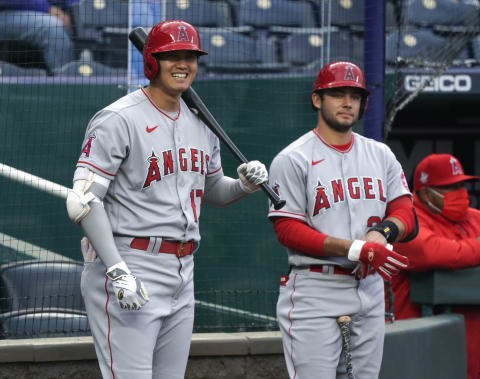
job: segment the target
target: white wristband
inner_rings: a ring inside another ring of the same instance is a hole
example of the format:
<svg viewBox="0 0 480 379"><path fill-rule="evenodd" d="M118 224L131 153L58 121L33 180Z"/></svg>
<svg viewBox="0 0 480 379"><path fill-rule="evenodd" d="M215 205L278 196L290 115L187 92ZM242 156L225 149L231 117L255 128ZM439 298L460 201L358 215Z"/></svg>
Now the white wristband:
<svg viewBox="0 0 480 379"><path fill-rule="evenodd" d="M119 269L127 273L127 274L131 274L131 272L128 268L125 261L121 261L120 262L112 266L107 269L107 273L109 273L115 270L115 269Z"/></svg>
<svg viewBox="0 0 480 379"><path fill-rule="evenodd" d="M364 244L366 243L366 241L358 240L354 240L348 252L348 259L352 261L359 261L360 253Z"/></svg>

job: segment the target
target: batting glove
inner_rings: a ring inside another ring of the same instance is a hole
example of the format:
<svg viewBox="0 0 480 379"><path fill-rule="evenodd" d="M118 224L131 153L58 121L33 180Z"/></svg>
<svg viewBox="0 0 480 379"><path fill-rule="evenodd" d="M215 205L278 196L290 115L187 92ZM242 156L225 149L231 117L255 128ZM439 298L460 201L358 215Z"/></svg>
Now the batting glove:
<svg viewBox="0 0 480 379"><path fill-rule="evenodd" d="M138 310L149 301L149 298L146 290L142 282L131 273L124 261L112 266L108 269L106 274L109 279L111 279L116 296L117 301L122 309L134 310Z"/></svg>
<svg viewBox="0 0 480 379"><path fill-rule="evenodd" d="M256 160L241 164L237 169L237 172L239 176L241 189L245 192L250 193L256 192L260 189L260 185L268 180L268 172L264 164Z"/></svg>
<svg viewBox="0 0 480 379"><path fill-rule="evenodd" d="M408 258L397 253L388 248L391 246L386 247L380 244L359 240L354 240L348 252L348 259L355 262L359 261L368 266L369 265L373 267L386 281L392 281L392 276L398 274L400 270L407 268L409 262Z"/></svg>

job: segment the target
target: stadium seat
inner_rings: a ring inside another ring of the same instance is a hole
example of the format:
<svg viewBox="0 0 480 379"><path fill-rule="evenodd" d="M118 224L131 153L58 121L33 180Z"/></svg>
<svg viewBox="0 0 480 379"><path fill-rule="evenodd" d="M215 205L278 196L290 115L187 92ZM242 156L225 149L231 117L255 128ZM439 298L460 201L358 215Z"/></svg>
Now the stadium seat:
<svg viewBox="0 0 480 379"><path fill-rule="evenodd" d="M0 338L5 339L39 338L58 337L66 337L89 336L91 333L86 312L64 309L42 311L34 309L29 309L25 310L8 312L0 314Z"/></svg>
<svg viewBox="0 0 480 379"><path fill-rule="evenodd" d="M331 26L337 26L362 29L364 21L364 0L351 0L347 1L341 0L329 0L329 2L324 2L324 4L320 10L320 13L324 9L324 13L319 16L328 23L329 13L331 10Z"/></svg>
<svg viewBox="0 0 480 379"><path fill-rule="evenodd" d="M257 29L267 29L273 26L301 27L308 28L315 27L316 23L314 15L314 9L310 3L301 1L281 0L244 0L239 3L236 11L237 15L238 24L252 26Z"/></svg>
<svg viewBox="0 0 480 379"><path fill-rule="evenodd" d="M395 31L388 33L386 37L386 41L385 45L386 49L386 61L390 64L397 62L397 58L411 60L415 59L419 61L428 62L436 62L441 61L446 53L443 49L447 40L443 37L435 34L431 31L426 29L419 30L414 30L406 31L402 33L399 45L399 50L397 53L397 45L399 37L399 32Z"/></svg>
<svg viewBox="0 0 480 379"><path fill-rule="evenodd" d="M361 56L355 57L352 41L352 36L347 31L331 31L322 33L322 28L316 32L312 31L304 33L293 33L280 42L283 61L287 62L294 66L303 66L309 64L322 58L322 57L328 61L335 60L340 60L361 61Z"/></svg>
<svg viewBox="0 0 480 379"><path fill-rule="evenodd" d="M74 27L74 34L73 39L76 49L81 51L87 48L93 51L96 61L115 67L127 67L128 53L128 1L122 0L80 0L79 2L72 5L72 11Z"/></svg>
<svg viewBox="0 0 480 379"><path fill-rule="evenodd" d="M232 26L233 24L229 3L225 2L214 2L203 0L197 0L193 1L187 0L167 0L165 6L166 7L165 12L166 16L165 19L179 19L188 22L197 27L219 27Z"/></svg>
<svg viewBox="0 0 480 379"><path fill-rule="evenodd" d="M54 71L55 76L83 77L96 77L100 76L105 77L115 77L121 79L126 78L127 74L127 70L122 68L114 68L95 61L91 61L87 62L79 60L70 62L63 66L59 69Z"/></svg>
<svg viewBox="0 0 480 379"><path fill-rule="evenodd" d="M268 39L256 39L248 35L225 29L214 29L204 30L199 31L202 42L202 48L209 54L200 58L199 64L205 66L206 70L212 72L227 72L231 73L261 71L278 71L287 67L278 63L276 47L272 41Z"/></svg>
<svg viewBox="0 0 480 379"><path fill-rule="evenodd" d="M47 74L46 70L38 68L23 68L17 65L6 62L0 61L0 77L17 76L29 77L34 76L36 77L41 76L46 76Z"/></svg>
<svg viewBox="0 0 480 379"><path fill-rule="evenodd" d="M404 23L409 25L422 26L433 26L437 25L450 26L478 26L479 20L479 7L471 1L461 0L437 0L433 1L417 0L403 1L404 11Z"/></svg>
<svg viewBox="0 0 480 379"><path fill-rule="evenodd" d="M75 28L75 35L77 38L97 41L103 40L103 32L123 32L127 30L128 26L128 1L120 0L80 0L79 2L72 5L72 12Z"/></svg>
<svg viewBox="0 0 480 379"><path fill-rule="evenodd" d="M70 309L84 311L85 307L80 290L80 281L83 264L69 261L60 262L56 261L24 261L15 263L0 265L0 311L9 312L30 309L35 309L39 311L50 309Z"/></svg>

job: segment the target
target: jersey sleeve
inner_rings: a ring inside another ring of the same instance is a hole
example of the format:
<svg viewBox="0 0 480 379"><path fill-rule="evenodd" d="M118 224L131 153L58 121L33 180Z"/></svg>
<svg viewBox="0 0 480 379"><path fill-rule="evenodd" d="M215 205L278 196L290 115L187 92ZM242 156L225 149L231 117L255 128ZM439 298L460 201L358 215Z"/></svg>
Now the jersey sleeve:
<svg viewBox="0 0 480 379"><path fill-rule="evenodd" d="M212 177L219 175L223 175L220 150L220 143L218 138L212 132L208 131L209 133L209 141L212 147L212 153L209 159L207 167L207 180Z"/></svg>
<svg viewBox="0 0 480 379"><path fill-rule="evenodd" d="M77 163L77 167L85 167L110 180L114 178L122 162L128 154L129 148L129 136L127 123L121 116L114 112L103 110L94 115L87 128L79 159Z"/></svg>
<svg viewBox="0 0 480 379"><path fill-rule="evenodd" d="M269 183L280 198L286 201L285 207L275 211L273 204L271 202L269 208L268 217L289 217L298 219L307 222L307 214L306 183L306 178L305 171L302 167L301 163L296 160L290 155L281 154L276 156L272 162L269 172Z"/></svg>
<svg viewBox="0 0 480 379"><path fill-rule="evenodd" d="M404 172L400 164L393 153L387 145L384 145L386 149L387 171L387 202L391 202L393 200L405 195L412 196L408 186Z"/></svg>

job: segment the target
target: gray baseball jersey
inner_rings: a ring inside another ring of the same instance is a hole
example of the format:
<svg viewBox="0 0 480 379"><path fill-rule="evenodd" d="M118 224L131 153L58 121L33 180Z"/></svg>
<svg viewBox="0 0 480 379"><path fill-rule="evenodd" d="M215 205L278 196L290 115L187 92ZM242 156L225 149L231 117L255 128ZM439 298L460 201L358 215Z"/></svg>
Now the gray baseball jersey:
<svg viewBox="0 0 480 379"><path fill-rule="evenodd" d="M402 168L392 152L386 145L353 132L353 141L348 151L341 151L325 142L315 130L305 134L281 151L272 162L269 175L271 185L287 203L280 211L270 206L268 217L291 217L303 221L316 230L327 235L348 240L360 239L366 232L368 227L381 221L385 215L387 203L399 197L410 193ZM312 264L337 262L343 266L356 266L345 257L312 257L287 248L290 266L303 266Z"/></svg>
<svg viewBox="0 0 480 379"><path fill-rule="evenodd" d="M77 167L85 167L112 181L104 200L104 206L114 234L145 237L158 236L175 240L200 240L198 221L200 215L201 203L206 181L218 175L223 175L218 138L191 112L181 99L178 113L167 113L156 107L143 90L140 89L121 98L95 115L88 125Z"/></svg>

